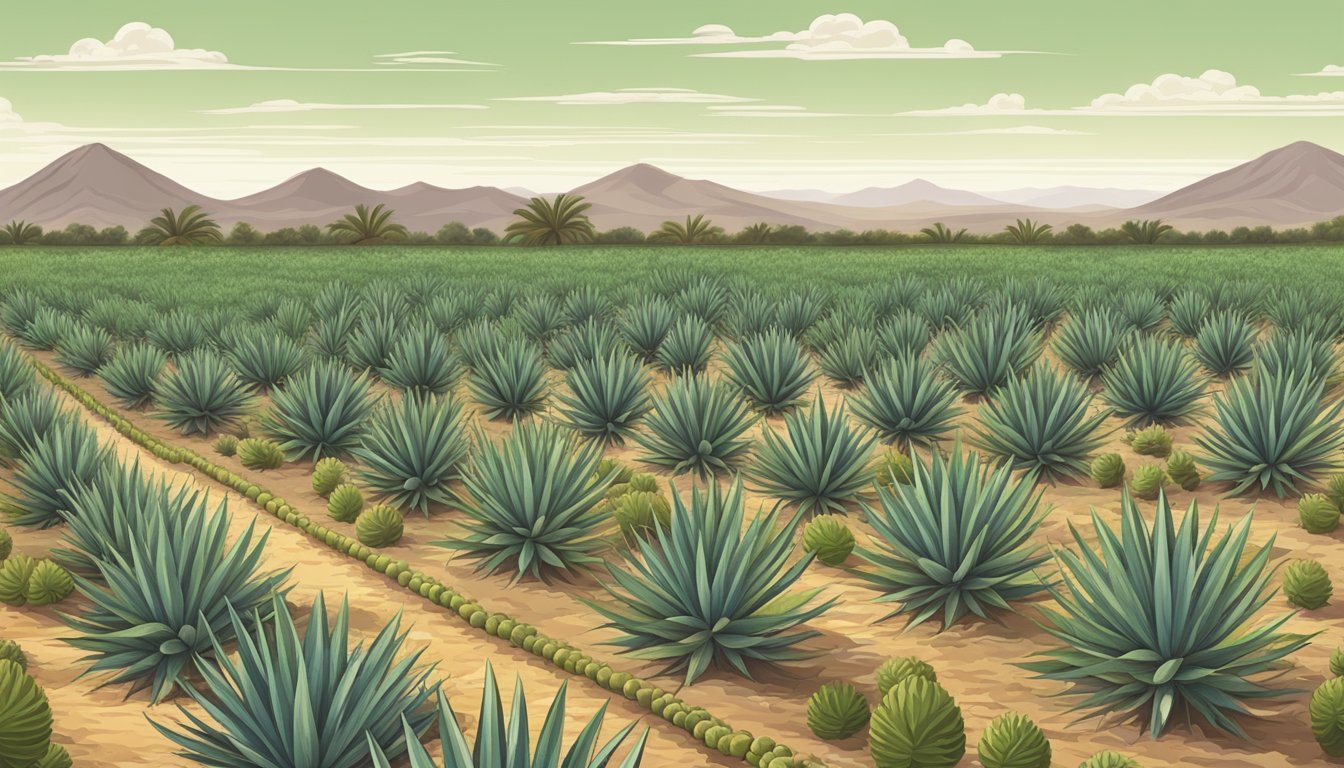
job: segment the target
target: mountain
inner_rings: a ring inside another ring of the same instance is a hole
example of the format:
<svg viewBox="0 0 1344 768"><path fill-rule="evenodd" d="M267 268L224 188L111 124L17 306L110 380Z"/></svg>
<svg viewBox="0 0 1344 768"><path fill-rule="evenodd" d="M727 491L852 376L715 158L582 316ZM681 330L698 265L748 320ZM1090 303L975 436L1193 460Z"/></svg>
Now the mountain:
<svg viewBox="0 0 1344 768"><path fill-rule="evenodd" d="M832 198L830 202L841 205L860 207L881 207L931 203L949 206L999 206L1004 202L972 192L948 189L922 179L917 179L895 187L871 187Z"/></svg>
<svg viewBox="0 0 1344 768"><path fill-rule="evenodd" d="M193 203L214 209L217 201L189 189L102 144L90 144L65 154L31 176L0 192L0 210L7 220L11 218L23 219L50 228L77 222L101 228L121 224L130 229L139 228L166 206L178 209Z"/></svg>
<svg viewBox="0 0 1344 768"><path fill-rule="evenodd" d="M1241 224L1304 225L1344 214L1344 156L1310 142L1297 142L1269 152L1251 161L1214 175L1129 211L1138 216L1154 216L1179 222L1206 222L1213 226L1223 226L1230 222Z"/></svg>
<svg viewBox="0 0 1344 768"><path fill-rule="evenodd" d="M1059 186L1048 188L1026 188L984 193L990 198L1003 202L1049 209L1072 209L1088 207L1117 208L1129 208L1145 204L1160 197L1165 193L1149 190L1106 188L1095 188L1072 186Z"/></svg>

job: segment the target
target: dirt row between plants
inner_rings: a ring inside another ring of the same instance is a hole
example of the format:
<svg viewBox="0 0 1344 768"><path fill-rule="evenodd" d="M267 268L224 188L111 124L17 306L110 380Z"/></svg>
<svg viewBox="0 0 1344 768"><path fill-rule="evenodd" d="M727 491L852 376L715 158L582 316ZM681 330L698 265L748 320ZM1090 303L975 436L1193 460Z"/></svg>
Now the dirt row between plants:
<svg viewBox="0 0 1344 768"><path fill-rule="evenodd" d="M325 592L329 610L335 610L342 595L349 595L352 638L369 640L400 611L403 631L409 629L406 650L424 648L423 662L438 665L434 676L443 678L443 688L470 737L474 730L487 660L493 664L507 707L518 675L526 689L534 734L540 727L545 709L563 681L569 678L566 732L571 738L600 706L609 705L603 733L609 735L633 720L651 728L644 764L662 766L729 766L742 764L706 747L630 701L560 672L528 654L470 628L446 610L433 607L358 563L327 549L265 513L247 499L148 454L99 419L88 416L101 440L114 445L123 461L138 458L149 474L208 490L212 505L227 497L233 536L255 520L258 533L270 529L262 566L264 570L293 567L288 600L302 619L318 593ZM151 707L144 693L126 697L127 686L98 687L102 680L81 676L87 665L79 661L82 653L59 639L71 634L56 612L78 613L87 603L77 593L55 607L37 608L0 606L0 635L20 643L29 658L29 671L46 691L54 712L54 741L66 747L78 768L157 768L193 764L173 754L174 745L154 730L146 716L164 724L180 719L176 704L184 704L201 717L206 715L184 695ZM62 544L60 527L42 531L13 528L15 551L37 557Z"/></svg>
<svg viewBox="0 0 1344 768"><path fill-rule="evenodd" d="M879 698L873 672L887 657L913 655L931 663L965 715L969 750L963 765L973 765L974 743L991 719L1011 709L1030 715L1053 741L1056 764L1073 766L1102 749L1118 749L1145 764L1219 768L1284 767L1317 763L1323 758L1308 728L1308 693L1327 675L1329 652L1344 641L1344 602L1300 614L1288 623L1286 631L1322 634L1294 657L1278 684L1303 691L1257 708L1264 718L1244 720L1249 742L1206 729L1176 727L1154 742L1137 722L1076 721L1069 699L1054 698L1062 686L1036 679L1016 665L1056 643L1033 622L1038 615L1029 603L1002 617L1003 623L965 621L940 634L935 621L904 631L904 616L881 621L891 607L871 602L876 594L850 573L816 564L798 587L820 587L824 598L838 598L835 607L808 625L822 634L806 644L818 657L760 673L753 682L731 673L710 673L679 693L740 729L775 737L838 768L866 768L872 765L863 736L829 744L814 737L806 727L806 701L817 685L834 680L851 680L874 704ZM461 512L437 511L427 520L411 510L402 542L380 551L405 559L486 604L537 626L545 634L566 640L672 691L680 679L611 652L603 644L617 637L581 599L601 599L604 593L595 574L569 584L525 581L509 587L507 575L484 576L431 542L455 536ZM1344 530L1325 536L1310 535L1296 525L1295 500L1222 498L1225 489L1206 484L1193 494L1168 487L1179 514L1195 499L1205 519L1220 507L1222 527L1255 509L1254 545L1276 536L1275 562L1304 557L1334 563ZM311 516L324 518L325 501L310 490L308 464L287 465L280 470L258 473L213 453L209 439L181 437L147 413L121 412L143 429L165 441L191 448L290 501ZM1092 507L1111 525L1118 519L1120 494L1082 480L1044 487L1044 502L1054 508L1035 538L1040 544L1073 547L1068 524L1077 525L1090 539ZM1106 425L1115 430L1101 451L1121 453L1130 469L1159 460L1134 454L1124 442L1120 420L1111 418ZM637 462L639 448L627 445L605 453L647 472L650 468ZM1170 430L1177 446L1191 450L1198 426ZM113 403L95 378L77 382L105 404ZM1266 619L1292 610L1280 595L1261 614ZM873 532L856 515L848 521L862 545ZM964 437L978 406L965 402L959 423ZM818 384L828 404L838 403L845 393L826 383ZM493 440L508 432L507 425L478 421ZM684 493L691 488L692 478L660 475ZM749 509L774 500L755 493L749 495ZM326 521L330 527L352 535L354 526ZM782 419L770 419L769 428L782 431ZM324 553L322 544L309 540L302 543ZM1151 514L1152 502L1140 503Z"/></svg>

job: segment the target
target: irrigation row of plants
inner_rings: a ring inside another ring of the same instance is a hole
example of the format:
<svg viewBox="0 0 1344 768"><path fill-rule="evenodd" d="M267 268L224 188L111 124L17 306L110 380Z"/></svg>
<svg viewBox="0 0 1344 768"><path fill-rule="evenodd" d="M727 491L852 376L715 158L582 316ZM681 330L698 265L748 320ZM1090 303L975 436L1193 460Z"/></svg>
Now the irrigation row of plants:
<svg viewBox="0 0 1344 768"><path fill-rule="evenodd" d="M603 688L631 700L684 731L708 747L761 768L826 768L819 759L795 755L791 748L770 738L734 729L719 717L627 672L617 670L570 643L541 634L536 627L503 613L492 611L406 561L377 552L357 540L314 521L290 503L227 468L214 463L191 450L156 438L38 359L31 358L39 374L105 421L119 433L165 462L187 465L252 500L272 515L337 552L358 561L430 603L454 613L471 628L520 648L571 675L584 677Z"/></svg>

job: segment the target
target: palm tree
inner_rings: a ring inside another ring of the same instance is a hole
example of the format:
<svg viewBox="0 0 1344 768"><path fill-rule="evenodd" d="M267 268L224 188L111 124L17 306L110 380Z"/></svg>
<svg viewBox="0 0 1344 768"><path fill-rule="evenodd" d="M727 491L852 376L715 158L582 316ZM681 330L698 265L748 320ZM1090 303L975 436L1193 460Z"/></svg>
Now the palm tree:
<svg viewBox="0 0 1344 768"><path fill-rule="evenodd" d="M36 242L44 233L40 226L23 221L12 221L3 228L8 237L8 242L14 245L24 245Z"/></svg>
<svg viewBox="0 0 1344 768"><path fill-rule="evenodd" d="M378 244L388 240L408 237L408 232L405 226L390 221L393 211L380 204L371 209L362 204L355 206L354 213L348 214L341 219L328 225L327 230L334 235L346 235L353 236L352 243L358 245Z"/></svg>
<svg viewBox="0 0 1344 768"><path fill-rule="evenodd" d="M920 230L922 234L929 238L932 243L946 244L960 242L964 237L967 231L965 228L955 231L955 232L947 227L941 222L935 222L932 227L927 227Z"/></svg>
<svg viewBox="0 0 1344 768"><path fill-rule="evenodd" d="M761 222L744 228L740 236L741 241L745 243L760 245L768 242L773 231L771 225L765 222Z"/></svg>
<svg viewBox="0 0 1344 768"><path fill-rule="evenodd" d="M661 226L650 238L651 240L684 244L695 244L704 242L723 232L721 227L714 226L710 220L705 219L705 215L701 214L693 217L688 215L684 224L676 221L666 221Z"/></svg>
<svg viewBox="0 0 1344 768"><path fill-rule="evenodd" d="M1029 245L1038 243L1048 235L1053 228L1050 224L1036 223L1031 218L1018 219L1014 225L1009 225L1004 228L1014 242L1021 245Z"/></svg>
<svg viewBox="0 0 1344 768"><path fill-rule="evenodd" d="M1127 221L1121 226L1121 230L1135 243L1151 245L1157 243L1161 238L1174 229L1172 225L1166 224L1161 219L1140 221L1134 220Z"/></svg>
<svg viewBox="0 0 1344 768"><path fill-rule="evenodd" d="M512 223L505 230L506 240L518 240L525 245L563 245L590 241L597 235L593 225L584 212L592 206L579 195L559 194L552 201L539 197L532 198L525 207L513 211L521 219Z"/></svg>
<svg viewBox="0 0 1344 768"><path fill-rule="evenodd" d="M222 241L221 228L199 206L192 204L177 212L170 208L161 209L161 215L151 220L150 225L141 230L137 235L137 240L144 243L159 245L197 245Z"/></svg>

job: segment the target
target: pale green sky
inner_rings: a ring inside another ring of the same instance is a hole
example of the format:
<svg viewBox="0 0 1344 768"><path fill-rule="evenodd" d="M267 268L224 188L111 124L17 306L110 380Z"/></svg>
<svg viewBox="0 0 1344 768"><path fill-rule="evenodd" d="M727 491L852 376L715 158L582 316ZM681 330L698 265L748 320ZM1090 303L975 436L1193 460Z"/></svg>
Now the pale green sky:
<svg viewBox="0 0 1344 768"><path fill-rule="evenodd" d="M925 178L949 186L986 190L1065 184L1170 189L1297 139L1344 149L1344 5L1335 0L1267 4L1256 0L1128 0L1122 4L1060 0L923 0L918 3L692 0L676 3L435 2L387 0L376 3L234 0L226 5L172 0L45 0L8 7L0 49L0 184L10 184L66 150L100 140L203 192L223 196L245 195L319 163L375 188L423 180L446 186L491 184L557 191L637 161L750 189L819 188L839 191ZM163 32L120 28L141 21Z"/></svg>

